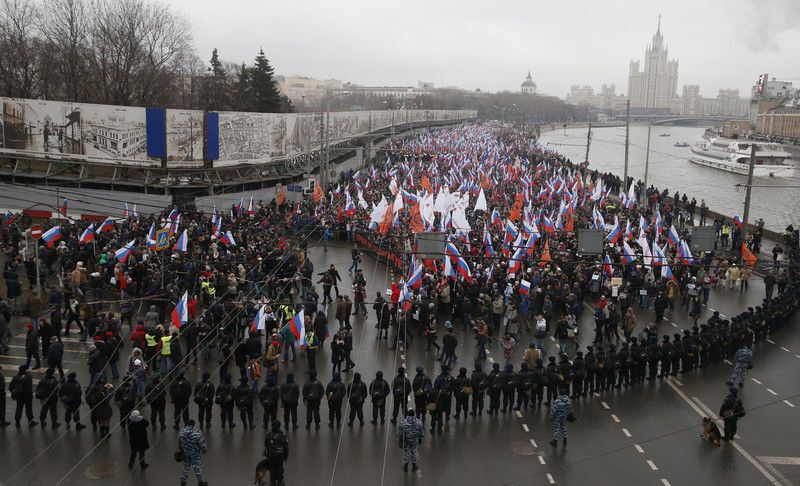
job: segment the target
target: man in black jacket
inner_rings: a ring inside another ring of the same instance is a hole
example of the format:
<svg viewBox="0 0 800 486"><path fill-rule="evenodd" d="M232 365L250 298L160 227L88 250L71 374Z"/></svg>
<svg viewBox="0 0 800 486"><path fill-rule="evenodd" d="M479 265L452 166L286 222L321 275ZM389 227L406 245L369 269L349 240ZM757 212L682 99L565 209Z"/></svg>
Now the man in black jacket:
<svg viewBox="0 0 800 486"><path fill-rule="evenodd" d="M476 363L470 379L473 392L472 395L472 409L470 413L471 416L475 416L483 413L485 398L485 392L488 384L487 381L487 376L482 369L482 365L480 363Z"/></svg>
<svg viewBox="0 0 800 486"><path fill-rule="evenodd" d="M730 441L734 439L737 431L737 420L745 416L745 410L741 400L738 396L738 389L731 387L730 392L723 402L720 409L719 416L724 420L724 433L723 440Z"/></svg>
<svg viewBox="0 0 800 486"><path fill-rule="evenodd" d="M38 384L36 388L36 397L41 401L41 407L39 417L42 428L46 427L46 419L49 411L53 429L58 428L61 424L57 422L58 386L58 380L54 377L54 368L48 368L44 376Z"/></svg>
<svg viewBox="0 0 800 486"><path fill-rule="evenodd" d="M233 393L233 387L231 383L231 376L228 374L224 374L216 391L215 403L219 405L221 409L220 416L222 428L226 428L226 422L232 430L236 425L233 421L233 410L234 406Z"/></svg>
<svg viewBox="0 0 800 486"><path fill-rule="evenodd" d="M202 427L205 419L206 428L211 427L212 411L214 402L215 390L214 384L210 380L211 375L207 372L204 372L200 381L196 386L194 392L194 402L199 406L198 419L198 425Z"/></svg>
<svg viewBox="0 0 800 486"><path fill-rule="evenodd" d="M181 371L170 387L170 396L174 409L174 422L173 429L180 430L180 419L183 418L185 424L189 422L189 401L192 394L192 386Z"/></svg>
<svg viewBox="0 0 800 486"><path fill-rule="evenodd" d="M329 427L333 428L335 419L337 427L341 427L342 409L343 400L346 394L346 386L342 383L340 373L337 372L333 374L332 380L327 386L325 391L328 402L329 412Z"/></svg>
<svg viewBox="0 0 800 486"><path fill-rule="evenodd" d="M255 428L253 421L253 411L254 393L252 387L249 386L247 377L242 377L239 384L234 390L233 394L234 398L234 402L237 408L240 412L240 416L245 430L249 428L251 430Z"/></svg>
<svg viewBox="0 0 800 486"><path fill-rule="evenodd" d="M290 417L292 420L292 428L297 430L297 413L298 401L300 392L299 387L295 382L293 373L288 373L286 377L286 382L280 386L280 393L281 403L284 409L284 422L288 428L290 421Z"/></svg>
<svg viewBox="0 0 800 486"><path fill-rule="evenodd" d="M364 422L363 415L363 406L368 394L368 387L361 379L360 373L356 372L354 375L353 380L347 387L347 394L349 398L350 409L349 414L348 426L352 427L354 421L356 416L363 427Z"/></svg>
<svg viewBox="0 0 800 486"><path fill-rule="evenodd" d="M65 420L66 428L69 429L73 420L76 425L76 430L80 430L87 427L80 422L80 415L79 411L81 403L82 391L80 384L76 381L76 372L70 372L67 376L66 382L61 385L59 391L59 397L65 408Z"/></svg>
<svg viewBox="0 0 800 486"><path fill-rule="evenodd" d="M263 428L267 429L270 423L277 420L277 415L278 403L280 399L280 391L276 384L275 376L269 375L266 380L266 384L259 392L258 398L264 410L263 417Z"/></svg>
<svg viewBox="0 0 800 486"><path fill-rule="evenodd" d="M393 406L391 423L395 424L397 420L396 419L399 412L405 413L408 409L408 396L412 389L411 383L405 375L405 367L400 367L397 374L392 383Z"/></svg>
<svg viewBox="0 0 800 486"><path fill-rule="evenodd" d="M16 401L15 420L15 425L20 428L20 422L22 415L24 409L30 427L38 425L37 421L33 420L32 402L33 396L33 391L32 378L27 372L28 366L24 364L19 366L18 374L13 377L10 383L9 387L11 394L11 398Z"/></svg>
<svg viewBox="0 0 800 486"><path fill-rule="evenodd" d="M155 430L157 425L157 419L160 419L161 430L165 430L166 389L161 377L160 373L156 372L147 385L145 389L145 397L151 409L151 418L150 422Z"/></svg>
<svg viewBox="0 0 800 486"><path fill-rule="evenodd" d="M372 418L371 422L373 425L377 424L378 415L380 416L381 424L385 424L386 399L390 393L389 383L383 378L383 374L380 370L376 372L375 379L370 383L368 391L372 401ZM410 387L406 389L406 394Z"/></svg>
<svg viewBox="0 0 800 486"><path fill-rule="evenodd" d="M306 429L310 429L311 423L314 422L316 428L320 429L320 408L321 400L325 393L324 385L317 379L316 371L310 371L308 381L302 386L302 397L307 410L306 425Z"/></svg>
<svg viewBox="0 0 800 486"><path fill-rule="evenodd" d="M6 389L5 378L2 372L2 366L0 366L0 426L5 427L11 424L6 419ZM0 342L2 339L6 336L0 336Z"/></svg>

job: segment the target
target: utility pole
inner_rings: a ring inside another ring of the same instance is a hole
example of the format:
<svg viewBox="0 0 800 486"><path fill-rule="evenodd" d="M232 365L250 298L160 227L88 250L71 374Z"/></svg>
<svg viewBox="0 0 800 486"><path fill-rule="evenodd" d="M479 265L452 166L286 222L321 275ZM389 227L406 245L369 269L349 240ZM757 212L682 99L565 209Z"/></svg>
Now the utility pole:
<svg viewBox="0 0 800 486"><path fill-rule="evenodd" d="M630 111L630 98L626 102L626 134L625 141L624 164L624 174L623 187L627 187L628 171L629 145L629 133Z"/></svg>
<svg viewBox="0 0 800 486"><path fill-rule="evenodd" d="M592 127L591 120L588 125L587 139L586 146L585 162L588 164L589 154L590 150L591 136L591 129Z"/></svg>
<svg viewBox="0 0 800 486"><path fill-rule="evenodd" d="M749 214L751 199L751 192L753 180L753 176L756 159L756 144L752 142L751 147L750 161L748 168L748 180L746 190L745 203L744 207L742 236L741 241L745 240L748 230Z"/></svg>
<svg viewBox="0 0 800 486"><path fill-rule="evenodd" d="M644 178L644 187L642 191L642 195L644 196L645 202L647 199L647 194L646 194L648 186L647 181L648 181L649 161L650 148L651 136L651 125L648 125L647 147L646 152L646 156Z"/></svg>
<svg viewBox="0 0 800 486"><path fill-rule="evenodd" d="M323 160L324 154L324 114L320 112L319 140L319 155L318 159L319 167L320 184L321 184L324 176L324 164Z"/></svg>

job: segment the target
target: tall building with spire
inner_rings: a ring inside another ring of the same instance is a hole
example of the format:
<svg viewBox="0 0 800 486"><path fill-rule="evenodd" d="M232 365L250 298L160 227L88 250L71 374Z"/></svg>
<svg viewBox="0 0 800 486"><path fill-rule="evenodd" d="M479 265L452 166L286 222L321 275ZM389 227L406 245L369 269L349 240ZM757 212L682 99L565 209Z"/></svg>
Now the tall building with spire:
<svg viewBox="0 0 800 486"><path fill-rule="evenodd" d="M678 60L669 60L668 47L664 45L664 40L660 30L661 15L659 15L657 31L652 38L652 43L646 48L643 70L640 72L640 61L631 61L629 67L628 96L630 101L631 111L641 113L670 113L676 107L678 71Z"/></svg>

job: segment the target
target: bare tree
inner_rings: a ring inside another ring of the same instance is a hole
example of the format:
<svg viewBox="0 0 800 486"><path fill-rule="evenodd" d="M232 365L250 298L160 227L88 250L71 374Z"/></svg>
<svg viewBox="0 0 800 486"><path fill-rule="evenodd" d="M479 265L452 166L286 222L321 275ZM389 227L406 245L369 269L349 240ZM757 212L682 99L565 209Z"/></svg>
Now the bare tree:
<svg viewBox="0 0 800 486"><path fill-rule="evenodd" d="M69 101L86 100L89 93L87 89L89 74L87 57L88 51L87 47L90 25L93 17L89 14L97 6L93 0L46 0L43 6L40 22L40 29L46 42L45 49L49 58L49 62L59 74L60 86L60 92L49 95Z"/></svg>
<svg viewBox="0 0 800 486"><path fill-rule="evenodd" d="M2 0L0 7L0 60L0 86L3 92L12 97L34 98L38 95L39 81L37 70L40 51L40 44L36 36L39 11L34 1L30 0Z"/></svg>

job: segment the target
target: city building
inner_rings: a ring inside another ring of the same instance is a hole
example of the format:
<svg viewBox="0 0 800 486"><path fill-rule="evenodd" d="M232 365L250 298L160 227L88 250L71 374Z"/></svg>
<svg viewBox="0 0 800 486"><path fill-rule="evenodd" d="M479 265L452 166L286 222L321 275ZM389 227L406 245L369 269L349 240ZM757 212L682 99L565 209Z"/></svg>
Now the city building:
<svg viewBox="0 0 800 486"><path fill-rule="evenodd" d="M84 132L84 137L94 148L109 154L113 156L120 157L130 156L139 152L143 149L146 143L146 127L141 124L121 122L114 120L109 120L90 124L88 132Z"/></svg>
<svg viewBox="0 0 800 486"><path fill-rule="evenodd" d="M778 81L774 76L770 81L768 78L768 74L762 74L759 78L758 82L751 88L751 98L766 99L782 99L793 96L795 92L792 82L782 81Z"/></svg>
<svg viewBox="0 0 800 486"><path fill-rule="evenodd" d="M752 128L750 121L747 119L734 119L725 121L722 126L722 136L728 138L738 138L746 136L748 132L750 132Z"/></svg>
<svg viewBox="0 0 800 486"><path fill-rule="evenodd" d="M341 80L333 79L321 80L309 77L301 76L286 76L278 75L276 78L280 92L287 96L298 109L302 111L306 105L318 105L328 92L341 88L343 84Z"/></svg>
<svg viewBox="0 0 800 486"><path fill-rule="evenodd" d="M597 98L592 87L587 85L582 86L578 85L572 85L569 92L566 97L566 101L571 104L578 105L584 105L596 107L597 105Z"/></svg>
<svg viewBox="0 0 800 486"><path fill-rule="evenodd" d="M617 97L615 91L615 85L613 84L608 85L604 84L601 87L601 91L597 94L595 106L600 109L605 110L614 110L617 102Z"/></svg>
<svg viewBox="0 0 800 486"><path fill-rule="evenodd" d="M629 65L628 97L630 101L631 111L637 113L668 113L672 112L677 95L678 61L669 59L668 48L665 44L660 29L661 18L659 14L658 26L651 43L646 50L644 61L643 70L640 70L640 61L631 61Z"/></svg>
<svg viewBox="0 0 800 486"><path fill-rule="evenodd" d="M535 83L533 82L532 77L530 70L529 70L525 79L522 83L520 89L523 94L530 94L535 95L537 87Z"/></svg>
<svg viewBox="0 0 800 486"><path fill-rule="evenodd" d="M783 141L788 141L795 142L800 141L800 97L794 97L785 99L775 107L770 109L765 113L758 113L757 118L756 131L760 135L777 138Z"/></svg>
<svg viewBox="0 0 800 486"><path fill-rule="evenodd" d="M738 89L720 89L716 98L702 98L702 115L719 116L747 117L750 109L750 101L744 98L740 98Z"/></svg>
<svg viewBox="0 0 800 486"><path fill-rule="evenodd" d="M693 116L702 115L703 105L702 97L700 94L700 87L696 84L691 84L689 85L683 85L682 90L680 113L684 115L691 115Z"/></svg>

